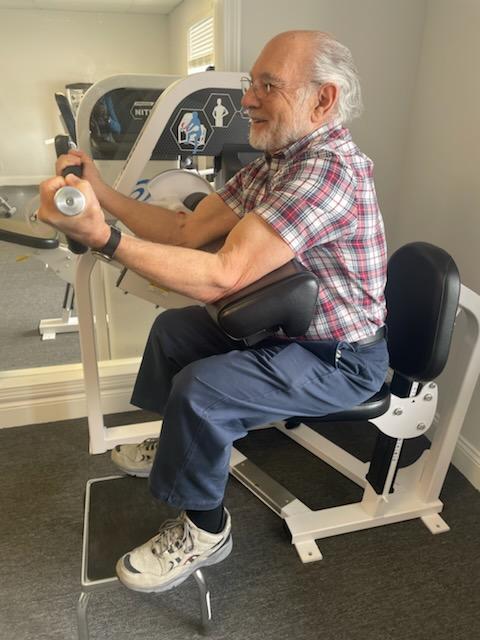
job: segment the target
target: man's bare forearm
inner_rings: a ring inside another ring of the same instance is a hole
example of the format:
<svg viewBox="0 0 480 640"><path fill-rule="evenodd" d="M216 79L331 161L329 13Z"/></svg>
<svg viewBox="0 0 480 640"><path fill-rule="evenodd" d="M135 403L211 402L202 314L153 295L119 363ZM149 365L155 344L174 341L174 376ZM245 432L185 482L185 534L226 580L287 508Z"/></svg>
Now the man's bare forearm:
<svg viewBox="0 0 480 640"><path fill-rule="evenodd" d="M128 227L137 237L164 244L179 245L183 244L182 236L187 213L183 212L177 212L158 206L140 202L124 195L104 183L94 189L102 207Z"/></svg>
<svg viewBox="0 0 480 640"><path fill-rule="evenodd" d="M115 254L115 259L159 287L175 291L203 302L209 302L223 297L231 286L229 271L222 255L209 253L199 250L153 243L129 236L123 235Z"/></svg>

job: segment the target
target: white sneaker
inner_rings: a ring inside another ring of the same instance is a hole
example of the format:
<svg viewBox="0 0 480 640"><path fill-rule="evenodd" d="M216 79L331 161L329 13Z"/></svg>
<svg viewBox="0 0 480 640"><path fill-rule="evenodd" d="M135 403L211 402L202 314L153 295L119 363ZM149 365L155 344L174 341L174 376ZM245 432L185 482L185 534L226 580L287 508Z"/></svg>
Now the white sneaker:
<svg viewBox="0 0 480 640"><path fill-rule="evenodd" d="M225 509L226 521L223 531L217 534L207 532L199 528L183 512L177 519L165 521L160 529L158 534L141 546L126 554L117 561L116 572L121 582L130 589L145 592L160 592L168 590L179 585L198 569L202 567L215 564L226 558L232 550L231 521L229 513Z"/></svg>
<svg viewBox="0 0 480 640"><path fill-rule="evenodd" d="M158 438L149 438L138 444L128 444L118 445L111 451L111 459L114 464L127 474L140 477L148 477L151 470L158 445Z"/></svg>

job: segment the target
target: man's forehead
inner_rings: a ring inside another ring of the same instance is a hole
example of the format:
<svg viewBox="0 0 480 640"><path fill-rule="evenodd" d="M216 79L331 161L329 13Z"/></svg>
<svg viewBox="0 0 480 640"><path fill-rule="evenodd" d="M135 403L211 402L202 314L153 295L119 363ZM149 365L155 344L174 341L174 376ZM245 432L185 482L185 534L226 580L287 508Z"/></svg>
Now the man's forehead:
<svg viewBox="0 0 480 640"><path fill-rule="evenodd" d="M250 76L254 79L260 80L266 82L282 82L286 78L273 71L266 70L260 71L254 66L250 72Z"/></svg>
<svg viewBox="0 0 480 640"><path fill-rule="evenodd" d="M250 73L254 77L266 81L284 81L291 80L293 76L304 75L310 57L307 52L310 47L300 46L300 42L292 42L286 43L279 39L275 39L267 44L260 54L253 66ZM287 43L294 46L285 46Z"/></svg>

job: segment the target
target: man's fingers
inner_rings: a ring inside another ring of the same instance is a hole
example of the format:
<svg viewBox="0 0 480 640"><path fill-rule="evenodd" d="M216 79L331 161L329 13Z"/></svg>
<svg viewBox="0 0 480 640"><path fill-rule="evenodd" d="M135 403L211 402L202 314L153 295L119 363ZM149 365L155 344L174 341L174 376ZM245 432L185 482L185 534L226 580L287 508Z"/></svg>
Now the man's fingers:
<svg viewBox="0 0 480 640"><path fill-rule="evenodd" d="M80 158L82 162L84 162L90 160L90 156L83 151L79 149L72 149L70 153Z"/></svg>
<svg viewBox="0 0 480 640"><path fill-rule="evenodd" d="M86 153L80 149L71 149L68 154L69 156L73 156L79 159L80 159L80 163L86 163L91 162L91 157Z"/></svg>
<svg viewBox="0 0 480 640"><path fill-rule="evenodd" d="M67 154L61 156L57 159L56 164L56 170L57 174L61 175L62 171L67 167L72 166L80 166L82 163L82 158L72 151Z"/></svg>
<svg viewBox="0 0 480 640"><path fill-rule="evenodd" d="M41 182L39 189L42 200L44 198L50 199L53 197L57 190L66 185L65 180L62 176L56 176Z"/></svg>
<svg viewBox="0 0 480 640"><path fill-rule="evenodd" d="M86 195L90 195L94 193L90 184L87 180L82 179L73 174L68 174L65 178L65 183L69 186L74 187L82 191Z"/></svg>

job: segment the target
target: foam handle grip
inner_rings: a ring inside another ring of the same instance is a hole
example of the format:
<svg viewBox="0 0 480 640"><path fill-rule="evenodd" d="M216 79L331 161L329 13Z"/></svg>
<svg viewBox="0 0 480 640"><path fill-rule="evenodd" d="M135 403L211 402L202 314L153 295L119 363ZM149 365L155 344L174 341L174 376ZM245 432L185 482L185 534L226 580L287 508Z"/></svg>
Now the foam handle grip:
<svg viewBox="0 0 480 640"><path fill-rule="evenodd" d="M70 174L73 174L79 178L83 177L82 176L82 166L80 165L74 165L66 167L62 170L62 176L65 177Z"/></svg>
<svg viewBox="0 0 480 640"><path fill-rule="evenodd" d="M86 253L88 251L88 247L78 242L67 236L67 243L70 250L73 253L78 255Z"/></svg>
<svg viewBox="0 0 480 640"><path fill-rule="evenodd" d="M54 143L57 157L68 153L70 149L69 137L64 135L56 135ZM67 243L70 250L78 255L88 252L88 248L80 243L68 237L67 238ZM62 172L62 176L65 177L70 174L73 174L80 178L82 177L82 166L73 165L65 168Z"/></svg>

